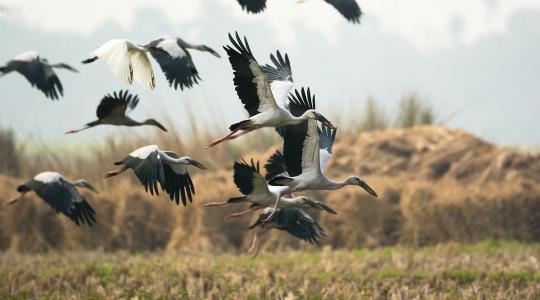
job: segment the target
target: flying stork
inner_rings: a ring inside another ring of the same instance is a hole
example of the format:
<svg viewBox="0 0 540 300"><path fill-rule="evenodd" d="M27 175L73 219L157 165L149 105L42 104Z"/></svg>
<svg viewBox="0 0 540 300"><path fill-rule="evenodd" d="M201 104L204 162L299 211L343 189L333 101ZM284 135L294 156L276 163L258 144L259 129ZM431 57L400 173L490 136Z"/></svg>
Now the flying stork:
<svg viewBox="0 0 540 300"><path fill-rule="evenodd" d="M290 64L287 55L285 59L273 61L278 63L276 71L268 75L265 73L270 71L272 67L270 66L261 67L255 59L251 51L248 42L244 36L244 43L236 32L236 40L229 33L229 38L235 49L230 46L224 47L234 72L234 82L238 96L249 114L249 118L234 124L229 127L230 133L223 137L209 144L207 148L212 147L226 140L233 139L240 136L257 129L265 127L275 127L283 125L295 125L309 119L318 120L327 125L334 128L331 122L327 120L324 116L313 109L309 109L299 116L293 116L288 109L284 107L288 92L292 87L292 78L290 75ZM276 80L284 75L285 75L285 80ZM272 83L269 78L273 78ZM275 84L271 86L274 80Z"/></svg>
<svg viewBox="0 0 540 300"><path fill-rule="evenodd" d="M186 206L186 198L192 203L192 197L195 193L194 185L188 172L186 166L191 165L201 169L206 169L203 165L187 156L179 157L174 151L162 151L155 145L148 145L132 152L120 161L113 164L123 166L119 169L105 173L105 178L116 176L128 169L132 169L139 180L144 186L147 193L149 189L151 195L159 195L158 186L158 182L162 190L169 194L171 201L175 201L178 206L181 198L183 206Z"/></svg>
<svg viewBox="0 0 540 300"><path fill-rule="evenodd" d="M146 54L146 49L129 40L123 39L114 39L106 42L90 53L91 57L82 61L82 64L88 64L100 59L111 66L113 73L123 82L131 85L134 80L147 89L152 90L155 88L155 80L151 64Z"/></svg>
<svg viewBox="0 0 540 300"><path fill-rule="evenodd" d="M173 86L175 90L179 87L182 91L184 87L191 88L194 84L198 84L198 80L202 80L199 76L191 55L188 49L195 49L201 51L205 51L210 53L216 57L220 58L219 54L211 48L205 45L194 45L184 41L183 39L176 37L163 37L152 41L143 47L148 50L154 59L158 62L168 81L170 86Z"/></svg>
<svg viewBox="0 0 540 300"><path fill-rule="evenodd" d="M142 122L137 121L132 119L128 116L127 112L135 109L139 101L139 97L136 95L130 95L127 90L105 95L98 105L96 113L98 120L87 123L83 128L67 131L66 134L74 133L99 125L104 125L135 126L150 125L155 126L164 131L167 132L166 128L156 120L152 119L148 119Z"/></svg>
<svg viewBox="0 0 540 300"><path fill-rule="evenodd" d="M292 126L290 125L278 128L278 132L282 135L284 140L283 155L283 163L286 167L286 175L278 171L277 175L269 181L269 185L284 186L288 187L279 192L275 203L274 208L278 207L282 195L298 191L315 190L336 190L348 185L358 185L370 194L377 197L377 193L363 180L357 176L350 176L341 181L335 181L326 177L323 173L332 154L332 147L335 140L337 129L331 129L324 125L320 130L315 120L307 120L300 124ZM315 99L308 93L298 93L297 91L296 96L291 95L291 101L296 102L306 102L311 103ZM279 170L279 166L271 169ZM282 163L277 162L278 165Z"/></svg>
<svg viewBox="0 0 540 300"><path fill-rule="evenodd" d="M86 200L79 192L76 187L86 188L95 193L99 193L88 181L81 179L72 182L68 180L60 174L56 172L43 172L38 174L31 180L17 187L17 191L20 193L18 197L8 202L6 205L10 205L24 198L25 193L33 191L56 211L56 213L62 213L71 219L76 225L85 224L91 226L96 222L95 213L93 209Z"/></svg>
<svg viewBox="0 0 540 300"><path fill-rule="evenodd" d="M6 66L0 68L0 77L13 71L17 72L24 76L30 83L34 87L35 87L44 93L50 99L55 100L59 98L58 94L63 97L63 87L58 77L54 71L54 68L66 69L73 72L78 73L78 70L64 63L50 64L47 59L40 57L36 51L28 51L18 55L8 62Z"/></svg>
<svg viewBox="0 0 540 300"><path fill-rule="evenodd" d="M277 208L275 213L271 216L272 212L272 207L267 207L258 217L258 218L248 229L260 228L253 236L252 244L247 253L254 252L254 258L259 253L259 237L271 229L283 230L295 237L311 244L319 244L319 239L322 237L327 235L326 231L307 213L303 209L295 207ZM271 218L267 221L266 221L269 217Z"/></svg>
<svg viewBox="0 0 540 300"><path fill-rule="evenodd" d="M205 206L218 206L227 204L242 203L252 203L249 210L227 216L226 219L236 217L250 213L254 211L274 205L276 197L280 191L284 190L287 187L269 186L264 177L260 174L258 161L256 165L252 159L250 165L246 161L242 160L234 162L234 181L239 190L243 195L239 197L235 197L223 202L214 202L206 203ZM336 215L336 212L325 204L321 202L312 200L304 196L293 197L294 196L282 197L278 207L314 208L318 210L323 210Z"/></svg>
<svg viewBox="0 0 540 300"><path fill-rule="evenodd" d="M340 14L347 19L347 21L354 23L359 23L362 12L356 0L323 0L328 3L338 10ZM249 13L253 13L255 14L263 11L266 7L266 0L237 0L243 9L244 9ZM303 0L299 0L298 2L303 2Z"/></svg>

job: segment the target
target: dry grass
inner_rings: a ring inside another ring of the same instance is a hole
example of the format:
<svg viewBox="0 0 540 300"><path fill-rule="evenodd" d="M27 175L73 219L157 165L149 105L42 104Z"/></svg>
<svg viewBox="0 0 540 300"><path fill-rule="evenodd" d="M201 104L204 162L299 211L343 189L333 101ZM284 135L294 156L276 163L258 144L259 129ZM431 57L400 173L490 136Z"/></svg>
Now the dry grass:
<svg viewBox="0 0 540 300"><path fill-rule="evenodd" d="M112 253L92 252L58 253L43 255L4 254L0 258L0 298L5 299L263 299L492 299L538 299L540 295L540 246L500 241L491 241L473 245L448 244L417 249L399 247L349 251L290 252L264 253L255 260L243 255L221 254L214 256L189 252L151 253L129 254L125 252Z"/></svg>

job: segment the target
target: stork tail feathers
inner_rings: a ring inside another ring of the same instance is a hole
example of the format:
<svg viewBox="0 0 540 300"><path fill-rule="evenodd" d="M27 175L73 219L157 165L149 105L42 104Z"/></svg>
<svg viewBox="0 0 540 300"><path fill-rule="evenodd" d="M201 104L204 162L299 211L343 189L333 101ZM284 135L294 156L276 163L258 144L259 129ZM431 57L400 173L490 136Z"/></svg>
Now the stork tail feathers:
<svg viewBox="0 0 540 300"><path fill-rule="evenodd" d="M239 130L248 125L251 123L251 120L244 120L233 124L229 126L230 131L235 131Z"/></svg>
<svg viewBox="0 0 540 300"><path fill-rule="evenodd" d="M17 187L17 192L22 193L31 191L30 185L29 187L27 184L24 184Z"/></svg>

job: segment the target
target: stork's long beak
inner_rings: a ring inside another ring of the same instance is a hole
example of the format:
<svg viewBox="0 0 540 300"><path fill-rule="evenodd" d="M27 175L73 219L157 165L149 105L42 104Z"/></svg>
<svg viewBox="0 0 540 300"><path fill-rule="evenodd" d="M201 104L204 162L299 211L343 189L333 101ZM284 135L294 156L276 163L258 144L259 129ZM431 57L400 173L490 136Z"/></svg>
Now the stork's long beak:
<svg viewBox="0 0 540 300"><path fill-rule="evenodd" d="M168 132L168 130L160 123L156 121L155 122L155 126L159 128L165 132Z"/></svg>
<svg viewBox="0 0 540 300"><path fill-rule="evenodd" d="M324 210L328 212L329 213L338 215L337 214L337 212L325 204L321 202L318 202L318 206L319 206L321 210Z"/></svg>
<svg viewBox="0 0 540 300"><path fill-rule="evenodd" d="M318 119L319 121L332 129L336 129L336 125L335 127L329 120L324 117L325 116L320 115Z"/></svg>
<svg viewBox="0 0 540 300"><path fill-rule="evenodd" d="M374 196L374 197L378 197L377 193L365 182L363 180L359 186L361 187L365 190L370 194Z"/></svg>
<svg viewBox="0 0 540 300"><path fill-rule="evenodd" d="M190 159L191 160L188 160L190 164L200 169L207 169L204 165L194 160Z"/></svg>

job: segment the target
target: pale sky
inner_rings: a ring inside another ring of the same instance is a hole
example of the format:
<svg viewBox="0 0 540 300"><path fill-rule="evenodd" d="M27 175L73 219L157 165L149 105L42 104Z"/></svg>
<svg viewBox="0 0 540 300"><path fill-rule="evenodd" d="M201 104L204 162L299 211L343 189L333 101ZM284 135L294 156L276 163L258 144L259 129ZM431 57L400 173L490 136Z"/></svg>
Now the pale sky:
<svg viewBox="0 0 540 300"><path fill-rule="evenodd" d="M227 33L237 30L248 37L251 47L260 63L268 62L268 54L278 49L289 53L297 87L310 86L317 95L319 109L332 115L339 115L346 119L359 117L359 110L369 95L390 111L396 107L402 94L413 91L428 99L442 117L465 109L447 125L465 129L499 144L535 147L540 146L540 117L540 88L537 83L540 73L540 0L437 1L429 0L380 0L358 1L364 13L360 26L348 23L334 9L322 0L307 0L302 3L292 0L268 0L266 12L252 16L242 11L236 0L169 0L147 1L137 0L93 1L53 0L41 1L19 0L0 0L0 5L10 8L8 13L0 13L0 65L21 52L34 49L53 62L61 61L72 64L82 71L78 75L57 71L65 87L65 98L54 104L28 84L21 76L14 74L0 78L1 97L7 110L0 111L0 126L18 128L21 134L54 138L64 141L63 131L83 124L94 119L95 107L103 94L125 88L142 96L141 106L134 115L142 118L165 113L179 126L185 124L185 108L189 107L201 115L201 119L210 119L215 112L220 115L224 133L229 124L241 119L246 115L234 92L231 69L226 59L219 60L204 53L193 53L196 64L203 79L202 84L189 91L180 92L170 89L157 64L153 64L158 86L154 92L147 92L136 86L127 86L115 79L108 67L100 62L85 66L78 64L94 48L110 38L128 38L142 43L163 35L180 35L190 42L207 44L223 54L222 46L227 43ZM114 131L111 127L80 134L79 139L100 137Z"/></svg>

